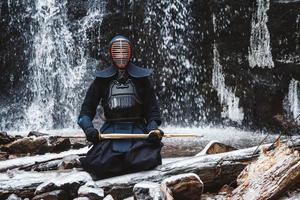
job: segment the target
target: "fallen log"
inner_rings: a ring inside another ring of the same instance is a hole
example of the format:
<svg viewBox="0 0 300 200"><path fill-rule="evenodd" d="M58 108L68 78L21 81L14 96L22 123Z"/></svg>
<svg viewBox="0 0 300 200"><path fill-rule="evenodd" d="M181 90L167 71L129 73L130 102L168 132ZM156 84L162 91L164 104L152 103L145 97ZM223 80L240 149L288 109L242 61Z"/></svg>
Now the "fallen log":
<svg viewBox="0 0 300 200"><path fill-rule="evenodd" d="M190 158L186 158L162 165L153 170L120 176L101 180L95 182L98 187L103 188L106 194L112 194L115 199L120 199L132 196L132 189L134 185L145 180L160 183L162 180L171 176L186 173L196 173L201 179L203 181L205 190L215 190L220 186L234 182L239 174L245 167L245 166L258 157L258 153L252 153L258 148L256 147L250 148L223 153L211 155L198 156ZM57 176L58 173L72 173L66 169L62 171L38 172L16 172L20 175L16 177L15 173L10 172L6 173L0 173L0 198L7 194L14 193L22 197L26 197L26 192L28 193L29 187L32 190L45 181ZM299 149L300 147L300 138L289 144L294 148ZM270 146L270 144L266 145L262 145L259 149ZM28 181L21 181L22 180L30 180Z"/></svg>
<svg viewBox="0 0 300 200"><path fill-rule="evenodd" d="M3 161L0 161L0 172L5 172L8 170L22 168L26 169L27 168L36 166L40 164L45 164L48 162L57 161L61 160L65 157L71 155L83 155L88 151L88 147L76 150L71 150L57 154L53 153L54 154L38 155L34 156L17 158Z"/></svg>
<svg viewBox="0 0 300 200"><path fill-rule="evenodd" d="M0 172L4 172L10 169L14 169L31 170L32 168L39 169L43 171L47 170L47 165L49 170L54 170L53 164L59 163L65 156L72 155L84 156L88 150L88 147L86 147L81 149L62 152L58 154L53 153L49 154L42 155L38 155L27 157L23 157L1 161L0 162ZM164 146L162 150L162 157L166 158L167 157L175 157L192 156L201 151L205 145L205 142L200 139L191 140L189 139L183 139L176 140L164 140ZM3 155L7 157L9 155L5 154ZM177 144L180 142L180 145Z"/></svg>
<svg viewBox="0 0 300 200"><path fill-rule="evenodd" d="M204 189L207 191L213 191L226 184L234 183L237 177L244 168L252 161L258 157L258 152L263 148L269 147L272 144L267 144L260 147L256 153L253 152L258 148L255 147L223 153L211 155L199 156L170 163L160 166L153 170L149 171L125 175L96 181L97 185L105 190L106 193L112 194L114 198L119 199L129 197L129 193L132 189L134 185L145 180L153 182L160 182L164 179L174 175L186 173L196 173L204 183ZM296 149L300 149L300 139L297 139L289 145Z"/></svg>
<svg viewBox="0 0 300 200"><path fill-rule="evenodd" d="M257 160L246 167L238 177L237 181L238 187L232 191L232 196L231 194L230 199L235 200L243 199L254 200L259 200L272 199L280 197L287 189L299 182L300 174L300 157L298 151L294 151L285 145L281 145L274 150L269 152L265 151L261 154Z"/></svg>
<svg viewBox="0 0 300 200"><path fill-rule="evenodd" d="M72 170L64 170L62 171L38 172L14 171L10 171L7 173L0 173L0 199L6 199L9 194L15 194L23 198L28 197L26 198L31 198L34 196L34 192L39 191L37 194L40 194L44 192L49 192L58 189L64 189L70 185L74 185L75 182L77 188L80 185L82 185L91 180L91 178L89 174L85 172L80 172L80 170L76 171ZM68 187L71 189L73 187Z"/></svg>

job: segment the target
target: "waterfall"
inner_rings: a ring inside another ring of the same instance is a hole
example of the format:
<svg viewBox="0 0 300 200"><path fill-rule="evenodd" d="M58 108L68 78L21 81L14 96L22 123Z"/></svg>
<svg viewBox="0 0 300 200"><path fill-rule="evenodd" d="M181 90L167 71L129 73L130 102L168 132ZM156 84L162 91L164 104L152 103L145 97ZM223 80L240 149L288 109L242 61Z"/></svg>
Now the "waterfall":
<svg viewBox="0 0 300 200"><path fill-rule="evenodd" d="M299 118L300 112L300 84L298 80L292 79L289 85L288 99L289 105L289 109L292 115L293 119L296 119L297 117L297 121L300 125L300 116Z"/></svg>
<svg viewBox="0 0 300 200"><path fill-rule="evenodd" d="M216 44L214 44L213 47L213 63L212 80L212 84L215 89L216 89L220 103L221 103L223 111L222 111L221 115L223 118L227 118L235 122L241 123L244 117L243 109L239 107L239 98L235 96L234 92L225 84L225 76L220 63L220 57L218 49ZM217 32L217 28L216 17L214 13L212 15L213 28L215 35Z"/></svg>
<svg viewBox="0 0 300 200"><path fill-rule="evenodd" d="M187 0L183 1L175 0L148 2L147 9L144 23L147 25L149 34L157 30L157 25L159 29L158 37L156 43L158 50L157 54L163 58L163 67L159 70L158 74L160 86L162 87L160 96L164 96L168 100L162 104L162 115L172 118L171 123L180 124L192 124L196 125L205 119L205 114L201 112L203 101L202 96L196 88L199 88L199 82L198 80L201 75L200 71L201 66L194 64L191 55L190 46L193 42L190 36L192 33L189 26L193 19L190 14L192 8L191 1Z"/></svg>
<svg viewBox="0 0 300 200"><path fill-rule="evenodd" d="M298 30L296 33L296 51L299 52L300 50L300 13L297 17L296 22L296 30ZM300 57L299 53L298 55L298 59Z"/></svg>
<svg viewBox="0 0 300 200"><path fill-rule="evenodd" d="M212 83L213 87L217 90L218 96L223 107L222 117L227 118L231 120L236 122L241 123L244 117L243 109L239 107L239 98L235 96L234 92L231 91L225 84L225 77L219 59L219 53L216 45L214 45L213 50L213 64Z"/></svg>
<svg viewBox="0 0 300 200"><path fill-rule="evenodd" d="M27 85L23 89L27 91L28 96L21 98L19 103L22 105L23 113L17 113L23 117L19 117L12 113L6 115L6 119L16 122L14 126L8 128L14 130L34 130L64 128L73 128L77 126L76 121L79 111L81 103L88 85L87 81L92 75L91 71L96 71L96 65L90 70L88 65L89 59L87 45L88 40L86 30L95 23L101 23L105 10L105 1L95 0L89 0L89 8L85 17L77 21L71 21L67 15L67 1L55 0L37 0L33 2L22 5L27 6L27 10L31 10L30 33L33 39L27 42L31 44L30 62L28 68L29 73ZM1 120L1 127L5 127L5 122Z"/></svg>
<svg viewBox="0 0 300 200"><path fill-rule="evenodd" d="M251 30L250 42L249 53L249 66L253 68L254 67L256 66L261 67L266 67L270 68L274 67L274 63L272 58L270 42L270 36L267 25L268 19L267 10L268 12L269 8L270 0L257 0L257 9L253 16L252 15Z"/></svg>
<svg viewBox="0 0 300 200"><path fill-rule="evenodd" d="M32 101L26 112L27 125L34 129L43 128L50 128L54 126L55 117L62 114L68 122L75 120L74 106L78 98L74 94L74 90L80 82L84 69L74 67L74 49L74 42L72 35L67 26L66 3L67 2L61 3L55 0L43 1L45 0L37 0L35 3L36 12L33 16L33 23L37 24L33 27L34 34L32 58L29 67L31 80L30 78L28 87L32 93L31 97Z"/></svg>

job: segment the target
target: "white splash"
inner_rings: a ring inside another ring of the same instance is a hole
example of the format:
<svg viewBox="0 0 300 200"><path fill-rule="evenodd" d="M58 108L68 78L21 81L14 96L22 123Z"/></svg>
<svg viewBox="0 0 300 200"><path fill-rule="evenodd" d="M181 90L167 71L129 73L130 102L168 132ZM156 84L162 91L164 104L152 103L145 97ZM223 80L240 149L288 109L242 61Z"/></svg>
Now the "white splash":
<svg viewBox="0 0 300 200"><path fill-rule="evenodd" d="M257 0L257 9L255 13L252 17L251 30L250 42L249 53L249 66L253 68L253 66L273 68L274 67L274 63L272 58L270 42L270 36L267 25L268 19L267 10L268 12L269 8L270 0Z"/></svg>
<svg viewBox="0 0 300 200"><path fill-rule="evenodd" d="M288 99L289 105L289 106L293 119L298 119L296 120L300 125L300 116L299 118L300 112L300 84L298 80L292 79L289 85Z"/></svg>
<svg viewBox="0 0 300 200"><path fill-rule="evenodd" d="M212 83L213 87L217 90L218 96L223 107L222 117L228 118L236 122L241 123L244 117L243 109L239 107L239 98L235 96L234 92L225 85L225 77L223 73L222 67L219 60L219 53L217 49L216 45L214 45L213 50L213 64L214 64L212 76Z"/></svg>

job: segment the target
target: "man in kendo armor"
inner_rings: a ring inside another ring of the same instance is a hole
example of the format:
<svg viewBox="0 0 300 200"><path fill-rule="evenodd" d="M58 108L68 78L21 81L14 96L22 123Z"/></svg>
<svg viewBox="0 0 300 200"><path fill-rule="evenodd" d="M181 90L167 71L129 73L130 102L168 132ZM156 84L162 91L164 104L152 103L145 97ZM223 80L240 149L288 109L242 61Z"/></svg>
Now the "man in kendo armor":
<svg viewBox="0 0 300 200"><path fill-rule="evenodd" d="M161 139L164 133L157 128L161 123L161 119L159 110L155 96L153 86L149 79L153 70L139 67L130 62L132 55L132 44L125 36L118 35L111 40L109 49L112 60L112 65L105 69L96 73L96 78L90 86L85 97L78 120L78 124L83 130L86 135L87 140L93 143L93 147L90 149L85 158L80 159L84 169L94 174L99 178L104 178L123 174L133 172L152 169L161 163L161 158L160 151L162 147ZM96 113L96 109L100 101L104 111L105 121L100 130L100 134L111 133L128 133L141 134L150 133L149 139L130 139L104 140L99 137L99 131L93 125L92 121Z"/></svg>

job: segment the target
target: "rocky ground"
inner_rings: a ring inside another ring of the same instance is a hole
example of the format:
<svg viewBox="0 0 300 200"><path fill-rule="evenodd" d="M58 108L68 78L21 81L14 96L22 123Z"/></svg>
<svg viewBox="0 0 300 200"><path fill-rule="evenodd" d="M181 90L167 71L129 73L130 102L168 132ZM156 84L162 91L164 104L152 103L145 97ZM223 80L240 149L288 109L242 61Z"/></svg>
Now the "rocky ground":
<svg viewBox="0 0 300 200"><path fill-rule="evenodd" d="M98 180L92 175L82 170L80 165L79 158L84 155L89 150L85 139L71 138L48 137L44 134L33 132L26 137L16 136L11 136L5 133L0 133L1 152L0 171L0 199L65 199L75 199L79 200L98 199L184 199L226 199L231 199L237 186L236 178L248 164L256 160L258 155L255 153L256 147L239 150L226 144L212 141L206 146L203 146L204 141L196 140L192 142L188 140L180 146L176 145L172 142L166 142L163 152L163 165L152 171L136 173L102 180ZM297 184L295 187L280 195L282 199L296 198L299 194ZM297 149L299 140L296 139L293 147ZM300 156L297 153L295 158Z"/></svg>

